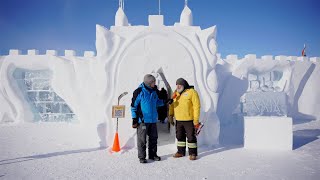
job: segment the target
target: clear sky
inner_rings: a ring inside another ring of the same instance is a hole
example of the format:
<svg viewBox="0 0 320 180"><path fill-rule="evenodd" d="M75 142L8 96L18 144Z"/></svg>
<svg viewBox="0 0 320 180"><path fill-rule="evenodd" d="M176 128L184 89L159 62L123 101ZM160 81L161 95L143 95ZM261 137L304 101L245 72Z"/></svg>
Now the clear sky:
<svg viewBox="0 0 320 180"><path fill-rule="evenodd" d="M193 13L193 24L204 29L217 24L217 33L218 51L224 57L229 54L236 54L242 57L247 54L268 55L281 55L300 56L304 42L307 46L307 55L311 57L320 56L320 0L189 0L189 6ZM42 55L48 49L58 50L61 55L65 49L75 50L79 56L86 50L95 51L95 25L99 24L109 28L114 24L114 16L118 6L118 0L0 0L0 55L7 55L10 49L20 49L24 54L29 49L38 49ZM125 12L131 25L148 25L148 14L158 14L158 0L125 0ZM161 0L161 11L164 16L165 25L172 25L179 20L184 4L184 0Z"/></svg>

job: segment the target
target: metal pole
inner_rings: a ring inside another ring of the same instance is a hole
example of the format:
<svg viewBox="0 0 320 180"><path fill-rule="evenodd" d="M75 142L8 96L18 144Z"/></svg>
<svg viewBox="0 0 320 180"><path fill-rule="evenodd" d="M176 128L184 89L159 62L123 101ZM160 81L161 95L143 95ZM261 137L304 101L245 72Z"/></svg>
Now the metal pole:
<svg viewBox="0 0 320 180"><path fill-rule="evenodd" d="M159 0L159 16L161 13L161 0Z"/></svg>
<svg viewBox="0 0 320 180"><path fill-rule="evenodd" d="M124 96L128 94L128 92L125 92L121 94L118 98L118 104L116 105L119 105L120 99ZM117 117L116 131L117 133L118 131L118 119Z"/></svg>
<svg viewBox="0 0 320 180"><path fill-rule="evenodd" d="M116 131L117 133L118 131L118 118L117 118Z"/></svg>

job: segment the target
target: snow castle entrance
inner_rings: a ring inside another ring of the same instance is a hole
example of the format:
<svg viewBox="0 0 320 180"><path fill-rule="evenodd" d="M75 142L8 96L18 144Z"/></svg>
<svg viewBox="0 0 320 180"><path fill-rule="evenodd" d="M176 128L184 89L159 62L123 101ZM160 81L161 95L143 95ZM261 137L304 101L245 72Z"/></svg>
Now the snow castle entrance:
<svg viewBox="0 0 320 180"><path fill-rule="evenodd" d="M175 82L179 77L183 77L188 80L190 84L194 84L194 69L192 61L193 61L187 50L180 44L175 41L157 33L152 33L142 37L130 45L126 51L124 56L118 68L119 74L117 79L118 83L116 87L117 92L125 91L129 92L129 97L122 102L129 110L131 103L132 92L142 83L145 74L152 74L156 77L159 90L163 87L168 90L169 94L171 94L171 89L175 90ZM131 121L131 117L129 116L127 121ZM159 136L166 134L163 131ZM165 132L165 128L157 128L161 129ZM158 126L163 126L163 124L159 124ZM160 72L163 76L161 78ZM166 86L164 82L168 83Z"/></svg>

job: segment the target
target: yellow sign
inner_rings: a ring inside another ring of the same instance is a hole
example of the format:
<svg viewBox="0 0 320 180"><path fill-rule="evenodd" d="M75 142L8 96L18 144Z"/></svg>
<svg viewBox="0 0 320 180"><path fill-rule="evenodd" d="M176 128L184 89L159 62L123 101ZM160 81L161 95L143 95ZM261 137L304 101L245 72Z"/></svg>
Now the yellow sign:
<svg viewBox="0 0 320 180"><path fill-rule="evenodd" d="M119 105L117 106L112 106L112 118L124 118L125 116L125 106L123 105Z"/></svg>

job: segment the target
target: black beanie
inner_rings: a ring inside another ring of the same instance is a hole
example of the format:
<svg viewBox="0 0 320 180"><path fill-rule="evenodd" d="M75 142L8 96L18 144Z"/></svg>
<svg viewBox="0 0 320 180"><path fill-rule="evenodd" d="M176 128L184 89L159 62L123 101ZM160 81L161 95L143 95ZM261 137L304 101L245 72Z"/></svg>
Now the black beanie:
<svg viewBox="0 0 320 180"><path fill-rule="evenodd" d="M189 86L188 82L184 79L183 78L179 78L178 80L177 78L176 85L180 85L184 86L185 89L189 87Z"/></svg>

